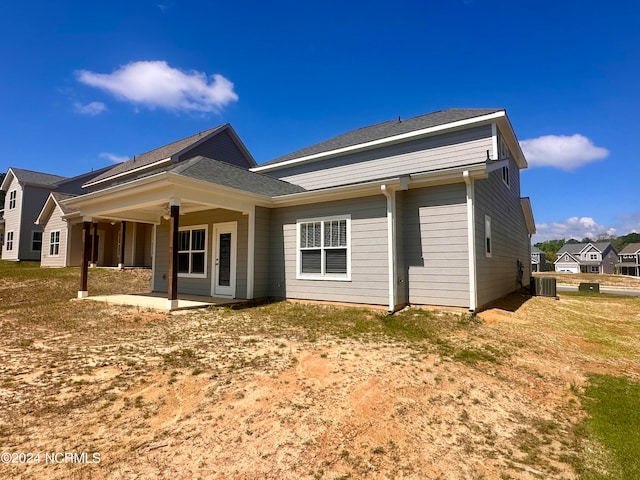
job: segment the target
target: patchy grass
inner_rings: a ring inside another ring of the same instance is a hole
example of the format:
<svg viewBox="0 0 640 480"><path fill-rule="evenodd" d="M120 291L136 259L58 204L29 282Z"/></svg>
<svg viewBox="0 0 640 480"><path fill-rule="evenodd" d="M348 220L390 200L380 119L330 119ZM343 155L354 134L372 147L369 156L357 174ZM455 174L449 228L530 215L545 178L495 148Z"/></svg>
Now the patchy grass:
<svg viewBox="0 0 640 480"><path fill-rule="evenodd" d="M599 458L584 458L580 465L584 479L610 479L631 480L640 479L640 384L632 382L625 378L602 375L591 375L582 397L583 403L589 416L580 427L579 431L588 438L605 447L605 451L600 453Z"/></svg>

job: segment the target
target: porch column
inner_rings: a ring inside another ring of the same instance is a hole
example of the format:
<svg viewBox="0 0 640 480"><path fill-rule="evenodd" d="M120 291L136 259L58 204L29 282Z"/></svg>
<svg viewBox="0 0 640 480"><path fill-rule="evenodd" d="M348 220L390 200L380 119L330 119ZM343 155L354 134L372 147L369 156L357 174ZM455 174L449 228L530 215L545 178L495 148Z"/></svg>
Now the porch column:
<svg viewBox="0 0 640 480"><path fill-rule="evenodd" d="M119 269L124 269L125 263L125 253L126 231L126 222L122 220L121 224L121 228L119 233L120 247L118 255L119 259L118 266Z"/></svg>
<svg viewBox="0 0 640 480"><path fill-rule="evenodd" d="M91 230L90 232L91 225L91 221L83 221L82 238L82 258L81 265L80 288L78 292L78 298L83 298L88 297L88 266L91 253Z"/></svg>
<svg viewBox="0 0 640 480"><path fill-rule="evenodd" d="M179 238L179 205L172 204L170 207L169 234L169 254L168 277L168 300L167 304L169 310L175 309L178 305L177 293L178 285L178 260Z"/></svg>
<svg viewBox="0 0 640 480"><path fill-rule="evenodd" d="M97 266L98 250L98 244L97 227L98 227L97 223L93 223L92 249L91 265L89 266L95 267Z"/></svg>

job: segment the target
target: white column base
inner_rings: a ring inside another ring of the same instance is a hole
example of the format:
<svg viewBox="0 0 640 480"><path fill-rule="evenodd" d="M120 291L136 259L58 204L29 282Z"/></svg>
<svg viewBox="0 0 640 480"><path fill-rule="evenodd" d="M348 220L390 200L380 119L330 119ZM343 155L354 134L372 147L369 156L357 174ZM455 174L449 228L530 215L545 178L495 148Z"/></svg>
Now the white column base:
<svg viewBox="0 0 640 480"><path fill-rule="evenodd" d="M118 269L122 269L120 270L124 269L124 264L120 263L118 265Z"/></svg>
<svg viewBox="0 0 640 480"><path fill-rule="evenodd" d="M78 291L78 296L76 297L80 299L84 298L87 298L89 296L88 291Z"/></svg>
<svg viewBox="0 0 640 480"><path fill-rule="evenodd" d="M93 263L90 263L89 266L89 268L93 268L97 267L97 264Z"/></svg>
<svg viewBox="0 0 640 480"><path fill-rule="evenodd" d="M174 310L178 308L178 301L177 299L175 300L167 300L167 309L171 311L172 310Z"/></svg>

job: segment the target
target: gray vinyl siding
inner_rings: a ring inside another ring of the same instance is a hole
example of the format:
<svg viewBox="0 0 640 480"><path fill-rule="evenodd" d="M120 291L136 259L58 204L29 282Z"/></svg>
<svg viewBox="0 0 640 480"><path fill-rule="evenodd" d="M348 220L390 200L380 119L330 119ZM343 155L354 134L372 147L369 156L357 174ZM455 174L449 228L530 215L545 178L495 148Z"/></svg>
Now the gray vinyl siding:
<svg viewBox="0 0 640 480"><path fill-rule="evenodd" d="M282 179L309 189L314 189L392 177L415 173L431 171L483 162L486 158L486 151L492 149L492 133L490 124L435 136L405 142L361 152L344 155L334 158L296 165L263 173Z"/></svg>
<svg viewBox="0 0 640 480"><path fill-rule="evenodd" d="M40 260L41 256L41 251L32 251L32 232L37 231L42 232L42 226L34 224L46 201L51 191L49 189L25 185L23 192L23 198L21 220L21 228L19 260Z"/></svg>
<svg viewBox="0 0 640 480"><path fill-rule="evenodd" d="M214 253L213 230L213 225L219 223L237 221L236 296L236 298L245 298L247 290L247 235L248 229L247 216L237 212L221 209L193 213L180 216L180 227L200 225L207 225L206 278L198 278L178 277L178 293L210 296L212 289L212 262ZM154 290L166 293L168 285L169 222L164 220L157 227L155 250L156 258L154 276Z"/></svg>
<svg viewBox="0 0 640 480"><path fill-rule="evenodd" d="M410 304L417 304L462 307L469 307L469 298L468 229L466 207L466 184L455 184L413 189L403 192L404 254L404 266L408 283L408 296Z"/></svg>
<svg viewBox="0 0 640 480"><path fill-rule="evenodd" d="M520 288L517 278L517 260L521 261L524 267L522 281L526 285L531 274L530 257L530 240L520 202L520 178L518 166L511 159L509 167L510 188L503 183L501 168L491 173L488 178L475 181L475 212L477 272L477 292L478 306L480 307ZM485 252L485 215L491 216L492 257L488 258Z"/></svg>
<svg viewBox="0 0 640 480"><path fill-rule="evenodd" d="M618 260L618 256L613 248L609 248L607 252L605 249L603 260L603 274L613 274L615 270L614 271L614 267Z"/></svg>
<svg viewBox="0 0 640 480"><path fill-rule="evenodd" d="M271 212L271 296L275 297L386 305L388 300L386 198L381 194L375 196L332 202L276 209ZM351 281L323 280L304 280L296 278L296 224L297 220L340 215L351 215Z"/></svg>
<svg viewBox="0 0 640 480"><path fill-rule="evenodd" d="M44 227L42 247L41 267L64 267L65 263L67 244L68 230L68 223L62 220L63 211L56 205ZM59 230L60 234L59 251L58 255L50 256L50 233Z"/></svg>
<svg viewBox="0 0 640 480"><path fill-rule="evenodd" d="M247 162L246 158L231 137L232 136L226 131L216 135L212 138L198 145L179 157L179 161L186 160L200 155L206 157L232 164L244 168L249 168L253 166Z"/></svg>
<svg viewBox="0 0 640 480"><path fill-rule="evenodd" d="M261 298L270 296L270 274L269 270L270 260L270 224L271 210L261 207L256 207L255 212L255 240L254 244L255 248L254 265L254 298Z"/></svg>
<svg viewBox="0 0 640 480"><path fill-rule="evenodd" d="M397 282L397 291L396 306L400 307L409 303L408 281L408 273L405 258L405 246L404 242L405 234L405 200L404 192L396 192L396 222L395 226L396 234L396 254L397 264L396 268Z"/></svg>

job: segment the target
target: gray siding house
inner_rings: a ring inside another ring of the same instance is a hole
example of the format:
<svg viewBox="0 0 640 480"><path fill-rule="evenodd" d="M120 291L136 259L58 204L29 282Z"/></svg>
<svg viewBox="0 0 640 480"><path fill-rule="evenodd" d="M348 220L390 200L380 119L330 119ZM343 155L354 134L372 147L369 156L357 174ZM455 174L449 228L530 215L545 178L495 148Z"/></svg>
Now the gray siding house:
<svg viewBox="0 0 640 480"><path fill-rule="evenodd" d="M632 243L625 246L619 253L618 258L618 262L616 266L617 270L620 274L640 277L640 243Z"/></svg>
<svg viewBox="0 0 640 480"><path fill-rule="evenodd" d="M618 253L611 243L607 242L594 243L565 243L558 251L558 257L554 264L556 272L563 273L581 273L614 274L614 267L618 260Z"/></svg>
<svg viewBox="0 0 640 480"><path fill-rule="evenodd" d="M58 184L66 179L60 176L10 167L0 187L5 193L4 230L4 247L2 253L3 260L19 261L24 260L39 260L42 247L42 227L34 224L39 212L50 193L58 188Z"/></svg>
<svg viewBox="0 0 640 480"><path fill-rule="evenodd" d="M547 271L547 263L545 253L537 247L533 246L531 248L531 264L532 272L543 272Z"/></svg>
<svg viewBox="0 0 640 480"><path fill-rule="evenodd" d="M355 130L258 166L229 125L211 130L226 133L228 143L199 151L197 156L172 155L143 162L134 158L86 184L89 193L62 201L82 220L83 238L88 239L94 221L147 223L152 230L152 291L166 292L168 309L176 306L179 293L242 298L272 297L385 305L391 312L407 304L451 306L473 311L521 287L530 272L530 237L536 231L530 203L520 192L520 170L528 166L504 109L449 109L405 120L395 120ZM85 240L83 247L80 296L88 296L86 278L91 251Z"/></svg>

